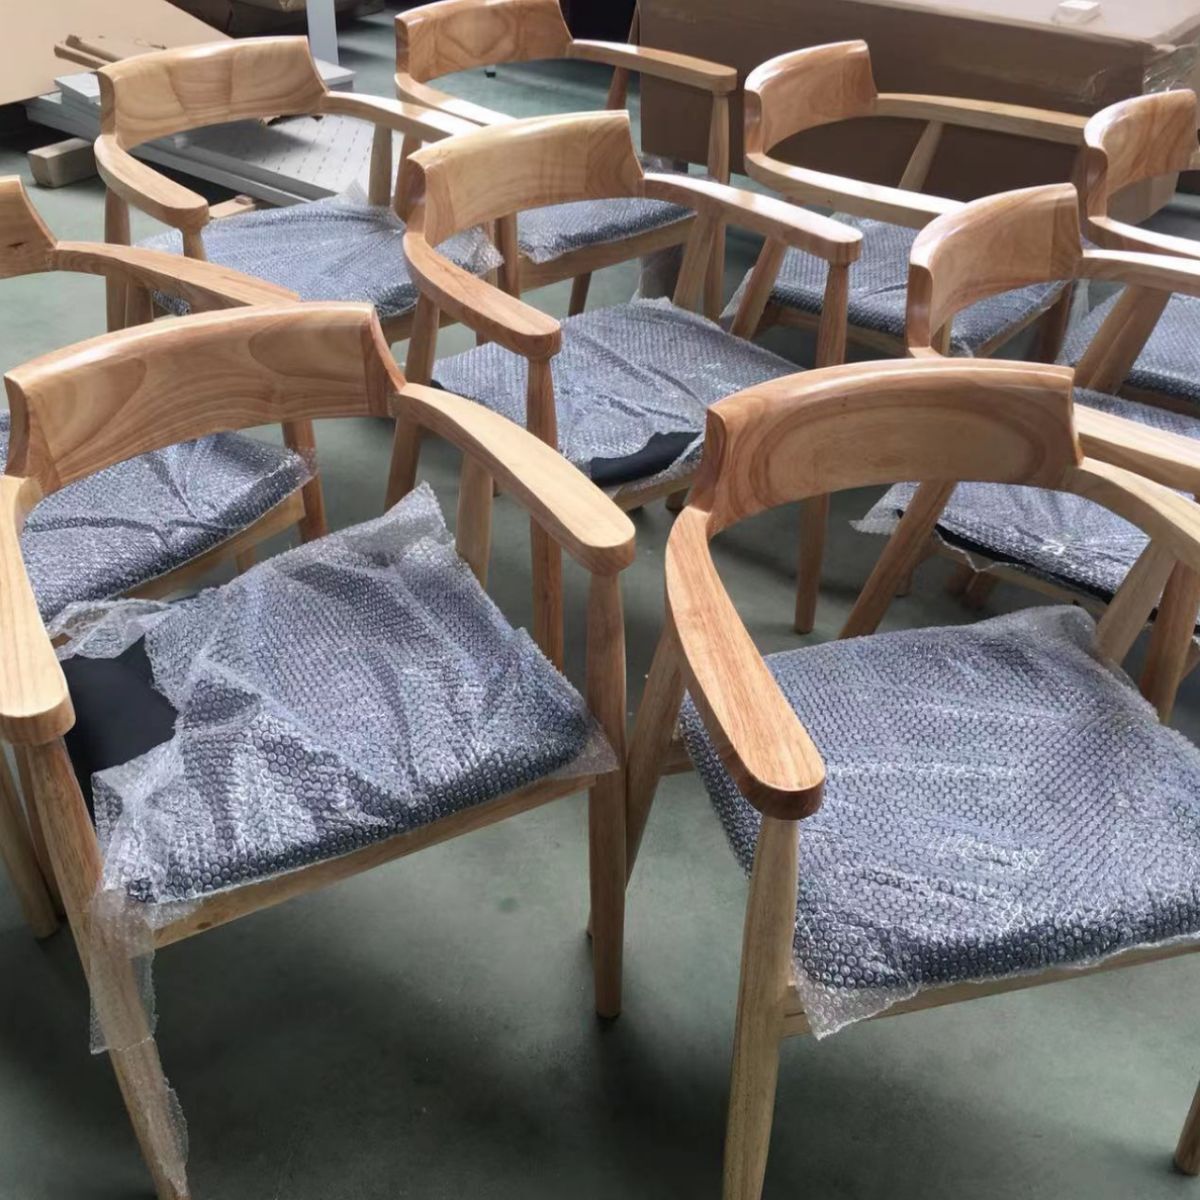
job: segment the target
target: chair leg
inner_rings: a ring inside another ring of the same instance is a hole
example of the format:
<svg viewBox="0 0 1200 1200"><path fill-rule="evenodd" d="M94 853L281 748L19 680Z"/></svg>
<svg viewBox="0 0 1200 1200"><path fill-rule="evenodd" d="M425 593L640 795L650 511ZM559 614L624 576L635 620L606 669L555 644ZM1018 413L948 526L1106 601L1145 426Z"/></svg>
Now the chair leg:
<svg viewBox="0 0 1200 1200"><path fill-rule="evenodd" d="M1200 1088L1198 1086L1178 1141L1174 1157L1175 1166L1183 1173L1194 1176L1200 1175Z"/></svg>
<svg viewBox="0 0 1200 1200"><path fill-rule="evenodd" d="M797 593L794 627L797 633L807 634L813 630L819 593L821 572L829 512L829 497L825 495L806 498L801 504L800 539Z"/></svg>
<svg viewBox="0 0 1200 1200"><path fill-rule="evenodd" d="M592 276L590 271L577 276L573 278L568 310L568 316L580 315L585 309Z"/></svg>
<svg viewBox="0 0 1200 1200"><path fill-rule="evenodd" d="M52 935L58 929L58 919L35 853L28 823L2 749L0 749L0 855L4 862L21 910L35 937L40 939Z"/></svg>
<svg viewBox="0 0 1200 1200"><path fill-rule="evenodd" d="M235 555L235 565L236 569L239 574L243 573L251 569L255 565L257 557L256 547L250 546Z"/></svg>
<svg viewBox="0 0 1200 1200"><path fill-rule="evenodd" d="M668 511L674 513L680 512L686 504L690 489L686 487L671 493L666 497L665 506Z"/></svg>
<svg viewBox="0 0 1200 1200"><path fill-rule="evenodd" d="M760 1200L772 1125L796 908L798 849L797 823L764 816L757 847L746 914L725 1148L723 1200Z"/></svg>
<svg viewBox="0 0 1200 1200"><path fill-rule="evenodd" d="M25 802L24 806L34 853L56 914L60 917L65 916L65 909L48 851L40 817L34 798L34 789L29 767L29 752L25 747L15 746L13 750L17 765L20 785L19 791Z"/></svg>
<svg viewBox="0 0 1200 1200"><path fill-rule="evenodd" d="M51 859L62 888L68 919L90 984L104 987L106 999L98 1008L107 1042L124 1048L108 1051L141 1151L152 1176L158 1200L189 1200L184 1166L186 1154L178 1105L165 1079L131 962L123 947L111 946L90 929L89 908L101 876L101 858L96 836L62 741L30 749L28 760L36 804L44 822Z"/></svg>
<svg viewBox="0 0 1200 1200"><path fill-rule="evenodd" d="M999 583L999 579L996 575L986 572L977 572L965 588L962 598L963 604L968 608L974 611L981 610L986 604L991 594Z"/></svg>

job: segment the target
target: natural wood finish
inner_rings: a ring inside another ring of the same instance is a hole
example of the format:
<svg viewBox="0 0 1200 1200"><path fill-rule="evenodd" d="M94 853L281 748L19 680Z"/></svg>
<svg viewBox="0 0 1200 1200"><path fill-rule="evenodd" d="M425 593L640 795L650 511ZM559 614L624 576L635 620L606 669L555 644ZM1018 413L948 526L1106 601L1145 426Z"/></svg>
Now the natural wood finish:
<svg viewBox="0 0 1200 1200"><path fill-rule="evenodd" d="M17 766L20 795L26 798L25 811L28 822L30 839L38 867L56 914L65 915L65 907L53 870L42 824L34 798L34 792L28 748L17 745L12 747Z"/></svg>
<svg viewBox="0 0 1200 1200"><path fill-rule="evenodd" d="M459 554L470 566L480 584L486 588L490 553L494 483L485 466L474 456L464 455L461 471L455 537L456 548Z"/></svg>
<svg viewBox="0 0 1200 1200"><path fill-rule="evenodd" d="M1141 691L1155 707L1162 721L1169 721L1178 687L1184 676L1187 659L1195 631L1200 602L1200 574L1178 563L1174 568L1162 593L1140 682Z"/></svg>
<svg viewBox="0 0 1200 1200"><path fill-rule="evenodd" d="M50 145L34 148L26 155L34 181L45 188L57 188L92 177L97 173L92 143L82 138L70 138Z"/></svg>
<svg viewBox="0 0 1200 1200"><path fill-rule="evenodd" d="M4 862L20 909L35 937L45 939L58 929L58 918L38 862L26 816L2 750L0 748L0 858Z"/></svg>
<svg viewBox="0 0 1200 1200"><path fill-rule="evenodd" d="M1188 1175L1200 1175L1200 1088L1198 1086L1178 1141L1174 1156L1174 1163L1179 1170Z"/></svg>
<svg viewBox="0 0 1200 1200"><path fill-rule="evenodd" d="M1170 292L1128 286L1119 297L1076 366L1078 386L1112 394L1119 391L1161 316L1170 298Z"/></svg>
<svg viewBox="0 0 1200 1200"><path fill-rule="evenodd" d="M564 664L563 591L561 552L558 545L538 523L532 522L530 531L531 543L534 628L534 637L548 659L561 670ZM529 362L526 398L526 419L528 429L548 445L557 448L558 443L553 384L550 361L534 359Z"/></svg>
<svg viewBox="0 0 1200 1200"><path fill-rule="evenodd" d="M1131 568L1120 588L1099 619L1096 630L1096 642L1102 653L1117 662L1123 661L1152 614L1176 562L1169 553L1154 542L1150 542Z"/></svg>

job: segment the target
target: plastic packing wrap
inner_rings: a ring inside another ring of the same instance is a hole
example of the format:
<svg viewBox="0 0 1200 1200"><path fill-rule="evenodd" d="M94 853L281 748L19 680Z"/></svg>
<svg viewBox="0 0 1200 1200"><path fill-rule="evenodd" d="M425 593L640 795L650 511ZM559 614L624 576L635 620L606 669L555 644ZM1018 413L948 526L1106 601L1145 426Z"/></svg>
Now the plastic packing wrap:
<svg viewBox="0 0 1200 1200"><path fill-rule="evenodd" d="M560 452L582 471L601 482L599 463L607 463L611 482L640 481L675 467L682 459L697 461L708 407L724 397L765 380L796 372L795 364L745 340L732 337L713 322L659 299L587 311L562 322L562 349L551 361ZM526 422L527 361L493 342L436 362L434 373L439 386L474 400L524 426ZM612 465L628 459L631 463L627 480ZM662 455L644 451L661 445Z"/></svg>
<svg viewBox="0 0 1200 1200"><path fill-rule="evenodd" d="M177 711L173 736L135 759L91 776L95 818L104 864L93 911L98 936L148 968L154 928L176 920L201 898L340 856L454 814L555 774L576 775L612 770L618 761L580 696L542 655L528 635L507 623L455 550L431 490L424 485L379 519L301 546L253 568L230 583L175 604L135 600L71 606L50 629L66 640L59 657L113 658L142 638L155 689ZM103 1032L122 1028L120 1014L94 982L98 1049L106 1048ZM153 1012L147 975L146 1008Z"/></svg>
<svg viewBox="0 0 1200 1200"><path fill-rule="evenodd" d="M1108 600L1147 544L1145 532L1095 502L1076 495L1033 487L983 483L958 483L937 524L937 534L948 544L1018 568L1052 583ZM1200 419L1083 389L1075 389L1075 403L1131 419L1139 424L1200 440ZM894 485L854 527L864 533L891 534L916 490L915 484Z"/></svg>
<svg viewBox="0 0 1200 1200"><path fill-rule="evenodd" d="M693 216L691 209L671 202L633 197L618 197L608 199L576 201L520 211L517 218L517 237L519 248L533 263L544 264L586 247L612 243L672 224ZM670 171L665 161L647 158L642 161L646 171Z"/></svg>
<svg viewBox="0 0 1200 1200"><path fill-rule="evenodd" d="M1142 391L1157 393L1200 405L1200 298L1173 294L1124 384ZM1073 366L1077 365L1119 298L1119 293L1098 306L1071 328L1065 341L1060 361Z"/></svg>
<svg viewBox="0 0 1200 1200"><path fill-rule="evenodd" d="M30 513L21 538L22 555L44 621L72 602L112 597L174 569L250 525L312 478L311 466L300 454L238 434L218 434L144 454L73 483L42 500ZM7 458L10 417L0 412L0 463Z"/></svg>
<svg viewBox="0 0 1200 1200"><path fill-rule="evenodd" d="M850 266L848 321L850 327L870 330L902 340L905 336L907 289L910 251L919 231L891 223L833 213L833 217L861 231L863 237L859 259ZM971 356L1002 341L1052 305L1065 285L1054 283L1018 288L980 301L959 312L953 319L950 352L957 356ZM790 247L784 255L771 296L771 302L818 316L822 310L827 268L825 261ZM731 321L749 283L749 272L723 313L723 321Z"/></svg>
<svg viewBox="0 0 1200 1200"><path fill-rule="evenodd" d="M404 224L390 208L369 205L361 188L356 186L343 194L322 200L251 212L214 220L201 233L208 260L295 291L302 300L370 301L384 320L413 310L420 294L403 253ZM438 251L464 269L481 276L504 261L483 232L475 228L455 235L440 246ZM171 230L139 243L145 248L174 253L182 253L181 233ZM168 313L183 315L189 308L183 300L156 293L155 300Z"/></svg>
<svg viewBox="0 0 1200 1200"><path fill-rule="evenodd" d="M1120 951L1195 937L1200 930L1200 752L1182 735L1164 726L1124 673L1094 650L1094 623L1079 608L1058 606L1026 610L971 625L898 632L822 644L767 657L768 666L826 762L827 778L822 808L799 824L798 906L794 945L798 989L813 1033L822 1037L930 988L1090 964ZM733 784L689 698L681 715L685 741L743 869L751 869L761 818Z"/></svg>

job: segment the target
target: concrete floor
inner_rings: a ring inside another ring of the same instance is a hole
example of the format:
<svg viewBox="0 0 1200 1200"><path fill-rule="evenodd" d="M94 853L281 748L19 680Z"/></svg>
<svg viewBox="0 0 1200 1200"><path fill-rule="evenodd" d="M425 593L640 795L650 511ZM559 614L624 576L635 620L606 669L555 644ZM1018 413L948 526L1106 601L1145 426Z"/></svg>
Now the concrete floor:
<svg viewBox="0 0 1200 1200"><path fill-rule="evenodd" d="M162 1058L190 1121L193 1193L204 1200L357 1200L398 1197L507 1200L713 1197L717 1195L745 884L696 779L679 775L664 783L629 897L625 1015L601 1025L591 1013L583 799L570 799L166 951L155 963ZM1200 1069L1199 962L1182 960L849 1029L826 1043L795 1039L784 1048L766 1198L1169 1198L1195 1195L1196 1184L1170 1171L1170 1154ZM148 1184L108 1063L87 1055L87 994L68 934L35 944L0 878L0 1198L105 1200L149 1194ZM797 644L790 630L795 513L782 510L725 537L719 562L752 632L768 651ZM31 279L3 285L0 368L101 330L102 292L93 280ZM341 422L317 430L332 522L340 526L380 512L389 434L380 422ZM670 519L659 504L637 515L639 559L625 576L632 714L661 621L661 557ZM513 112L594 107L602 93L602 78L535 67L461 77L455 90ZM816 640L834 636L880 544L848 528L871 499L863 492L837 498ZM499 504L492 590L514 620L528 618L526 524L504 500ZM359 71L359 90L389 91L391 52L387 13L343 31L344 60ZM103 193L95 181L34 197L61 237L100 237ZM941 590L945 568L932 564L889 618L893 626L970 620ZM19 131L0 140L0 172L28 176L23 149L53 138ZM628 297L636 273L620 267L595 281L593 305ZM453 456L432 451L424 469L453 513ZM580 678L582 579L570 575L571 671ZM1196 734L1200 693L1186 685L1177 723ZM1030 603L1030 594L1000 587L990 612ZM753 247L734 241L727 285L733 287ZM565 285L535 298L555 313L565 311ZM1176 208L1163 221L1195 232L1194 218ZM776 338L771 343L805 362L805 346ZM469 344L462 330L447 330L446 351Z"/></svg>

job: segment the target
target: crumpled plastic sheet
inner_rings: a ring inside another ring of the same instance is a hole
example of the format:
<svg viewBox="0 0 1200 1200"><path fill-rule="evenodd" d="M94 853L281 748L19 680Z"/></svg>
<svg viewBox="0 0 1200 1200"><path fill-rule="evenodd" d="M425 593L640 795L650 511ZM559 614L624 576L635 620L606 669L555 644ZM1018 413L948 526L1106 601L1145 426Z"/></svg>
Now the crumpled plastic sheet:
<svg viewBox="0 0 1200 1200"><path fill-rule="evenodd" d="M115 657L142 637L156 688L177 711L174 735L146 754L92 776L96 827L103 854L102 877L92 911L97 934L142 966L147 1012L153 1009L148 972L155 928L177 919L202 898L342 855L478 805L544 778L614 770L618 761L581 697L542 655L526 632L509 626L455 549L431 489L423 485L382 517L286 552L253 568L230 583L175 604L133 600L70 607L50 629L66 639L59 656ZM115 1048L104 1033L124 1026L108 995L93 982L98 1049Z"/></svg>
<svg viewBox="0 0 1200 1200"><path fill-rule="evenodd" d="M1165 395L1200 405L1200 298L1173 294L1124 384L1132 388ZM1068 331L1060 361L1071 366L1076 366L1119 298L1119 293L1096 307Z"/></svg>
<svg viewBox="0 0 1200 1200"><path fill-rule="evenodd" d="M861 231L863 236L859 259L851 265L847 311L849 325L903 339L905 335L907 290L910 251L919 231L891 223L834 213L833 218ZM957 356L973 356L1050 308L1062 291L1063 283L1049 283L1016 289L978 301L954 316L949 352ZM827 267L824 261L791 248L784 255L770 301L817 316L822 310ZM728 304L721 320L731 322L749 283L749 272Z"/></svg>
<svg viewBox="0 0 1200 1200"><path fill-rule="evenodd" d="M517 239L520 250L534 263L545 264L585 247L612 243L675 223L693 216L691 209L671 202L633 197L619 197L610 199L577 201L521 211L517 217ZM672 168L663 160L645 158L642 163L647 171L670 172Z"/></svg>
<svg viewBox="0 0 1200 1200"><path fill-rule="evenodd" d="M794 947L798 987L811 1028L818 1038L933 988L1095 963L1123 950L1193 938L1200 932L1200 750L1161 723L1126 675L1094 650L1094 623L1078 607L1034 608L967 626L896 632L808 647L767 657L767 664L826 761L824 805L799 825L798 903ZM725 770L689 698L681 718L686 743L742 867L750 871L761 821Z"/></svg>
<svg viewBox="0 0 1200 1200"><path fill-rule="evenodd" d="M255 211L215 220L204 228L202 236L208 260L295 291L302 300L370 301L382 319L402 315L415 307L420 293L403 252L404 224L389 207L370 206L362 189L356 186L338 197ZM442 255L479 277L502 264L503 258L479 228L458 233L438 247ZM182 254L181 233L171 230L139 243L145 248ZM167 312L181 316L189 310L186 302L157 292L154 300Z"/></svg>
<svg viewBox="0 0 1200 1200"><path fill-rule="evenodd" d="M312 478L312 468L302 455L243 435L226 433L168 447L119 463L57 491L39 503L29 515L21 539L22 556L44 621L72 602L110 598L165 573L213 547L248 526ZM6 460L10 425L9 413L0 413L0 463Z"/></svg>
<svg viewBox="0 0 1200 1200"><path fill-rule="evenodd" d="M562 321L562 350L551 361L555 395L560 453L591 478L599 460L620 460L644 451L656 435L691 434L674 452L634 477L641 481L673 467L686 457L697 462L708 406L743 388L798 371L797 365L745 340L732 337L715 323L661 300L645 300L582 313ZM438 385L478 402L521 425L526 425L527 361L493 342L436 362L434 373Z"/></svg>
<svg viewBox="0 0 1200 1200"><path fill-rule="evenodd" d="M1000 484L963 482L957 485L937 524L937 534L949 544L1019 568L1043 580L1109 600L1149 540L1145 532L1104 507L1080 496L1046 489ZM1075 403L1125 417L1147 426L1200 440L1200 419L1084 389L1075 389ZM864 533L891 534L916 491L915 484L894 485L854 527Z"/></svg>

